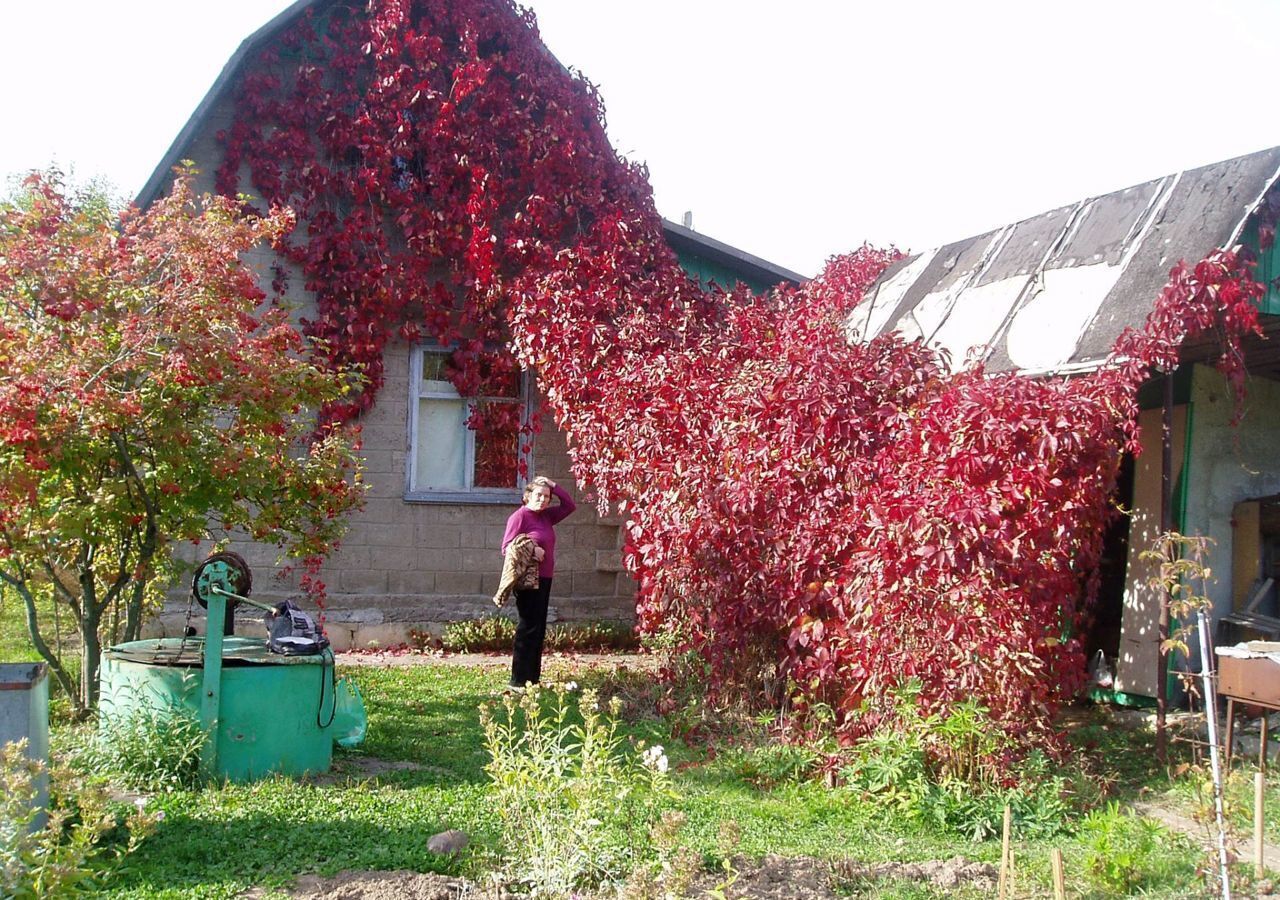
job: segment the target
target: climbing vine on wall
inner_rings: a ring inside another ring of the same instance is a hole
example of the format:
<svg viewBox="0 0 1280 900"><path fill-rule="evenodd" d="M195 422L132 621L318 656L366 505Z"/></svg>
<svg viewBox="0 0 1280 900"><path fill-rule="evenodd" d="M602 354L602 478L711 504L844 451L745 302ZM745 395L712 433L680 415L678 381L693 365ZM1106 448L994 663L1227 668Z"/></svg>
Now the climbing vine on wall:
<svg viewBox="0 0 1280 900"><path fill-rule="evenodd" d="M1224 366L1234 387L1243 385L1237 338L1257 326L1249 261L1227 251L1174 271L1145 329L1125 334L1103 371L1069 381L951 371L937 352L894 335L850 343L844 322L896 253L866 248L837 259L804 288L759 295L703 291L682 272L665 244L642 169L619 159L607 144L600 101L589 84L562 68L540 44L532 16L501 0L375 0L317 6L252 63L240 83L217 182L221 192L247 191L297 211L298 225L285 245L282 275L301 279L317 303L305 326L334 363L356 363L369 378L363 395L329 414L348 419L372 405L382 381L382 352L394 337L455 347L448 376L463 396L485 396L523 365L535 369L547 404L568 436L576 474L606 506L616 502L627 516L626 562L639 581L639 622L708 661L714 688L742 680L788 686L798 712L826 703L851 740L892 713L891 692L907 677L923 681L922 701L937 708L976 695L1010 734L1043 741L1052 711L1079 683L1084 667L1078 640L1122 449L1135 447L1136 388L1153 370L1171 367L1185 335L1218 328L1228 340ZM504 427L478 410L469 423L483 438Z"/></svg>
<svg viewBox="0 0 1280 900"><path fill-rule="evenodd" d="M349 419L371 406L383 381L383 351L394 336L456 348L449 376L463 397L482 393L482 381L510 379L516 363L506 352L506 294L511 280L548 264L570 236L587 227L604 208L650 206L644 175L620 162L605 138L600 101L590 84L567 73L539 42L531 14L520 14L508 3L483 0L375 0L371 3L319 3L252 61L236 89L234 122L218 134L225 151L215 179L219 192L232 195L240 191L295 209L300 223L285 247L281 275L299 278L315 299L315 311L304 323L309 334L323 342L333 363L359 366L368 381L364 393L328 411L336 419Z"/></svg>

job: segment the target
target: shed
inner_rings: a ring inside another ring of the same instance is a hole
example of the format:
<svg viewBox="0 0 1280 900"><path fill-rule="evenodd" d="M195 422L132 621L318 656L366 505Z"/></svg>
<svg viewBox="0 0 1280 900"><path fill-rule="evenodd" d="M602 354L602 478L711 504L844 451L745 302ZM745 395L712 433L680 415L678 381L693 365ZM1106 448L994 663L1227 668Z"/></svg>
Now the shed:
<svg viewBox="0 0 1280 900"><path fill-rule="evenodd" d="M954 368L982 362L990 372L1016 371L1031 376L1071 376L1098 368L1125 327L1142 325L1179 259L1194 264L1216 249L1245 244L1259 251L1258 212L1276 201L1280 148L1271 148L1097 196L928 251L909 255L887 270L848 322L856 340L895 330L948 352ZM1215 542L1208 562L1217 579L1209 588L1215 622L1227 624L1255 600L1252 614L1279 617L1274 582L1263 588L1280 559L1280 534L1271 511L1280 487L1280 363L1280 304L1273 278L1280 269L1280 250L1274 246L1261 254L1257 278L1272 285L1260 311L1267 339L1247 341L1248 395L1242 424L1231 428L1232 401L1222 378L1210 364L1217 354L1211 339L1185 344L1176 374L1173 446L1175 528L1183 534L1208 536ZM1089 637L1091 650L1100 649L1117 661L1116 689L1124 696L1156 696L1158 595L1147 583L1152 567L1139 558L1159 533L1161 485L1161 389L1151 382L1140 391L1142 440L1148 451L1124 463L1116 502L1125 513L1108 536L1096 620Z"/></svg>

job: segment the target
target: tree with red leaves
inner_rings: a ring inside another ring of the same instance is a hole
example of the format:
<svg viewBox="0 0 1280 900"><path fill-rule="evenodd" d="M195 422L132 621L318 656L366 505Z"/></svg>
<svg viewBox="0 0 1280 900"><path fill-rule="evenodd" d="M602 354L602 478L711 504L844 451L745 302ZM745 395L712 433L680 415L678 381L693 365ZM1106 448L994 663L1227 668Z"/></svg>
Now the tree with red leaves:
<svg viewBox="0 0 1280 900"><path fill-rule="evenodd" d="M180 173L171 194L144 212L115 217L105 204L77 202L55 176L32 176L16 203L0 208L0 579L25 605L29 635L78 711L95 705L102 643L138 638L144 615L178 574L170 549L175 541L207 539L211 523L244 529L256 538L281 543L292 555L314 559L330 550L343 530L342 517L363 498L353 431L333 427L313 436L314 420L306 411L341 397L351 381L309 362L306 343L281 309L271 307L239 256L291 226L287 212L242 219L232 201L193 197L188 176ZM67 631L80 636L79 686L61 653Z"/></svg>

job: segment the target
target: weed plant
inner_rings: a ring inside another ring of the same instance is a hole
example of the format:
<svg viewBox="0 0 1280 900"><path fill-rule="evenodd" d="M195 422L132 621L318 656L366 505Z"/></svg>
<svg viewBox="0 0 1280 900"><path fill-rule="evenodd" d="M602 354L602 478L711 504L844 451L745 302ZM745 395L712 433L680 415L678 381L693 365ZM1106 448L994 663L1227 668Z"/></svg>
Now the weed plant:
<svg viewBox="0 0 1280 900"><path fill-rule="evenodd" d="M1088 814L1081 823L1080 830L1086 847L1085 871L1092 886L1105 896L1128 896L1141 889L1150 888L1173 879L1186 880L1194 878L1196 866L1196 854L1190 841L1170 835L1160 824L1123 809L1114 801Z"/></svg>
<svg viewBox="0 0 1280 900"><path fill-rule="evenodd" d="M502 820L502 845L508 878L525 886L534 898L563 898L578 890L621 883L637 864L651 824L656 820L662 800L670 795L667 758L661 746L644 747L638 758L624 752L617 719L618 705L602 712L595 691L582 691L574 709L567 686L563 684L548 692L531 685L517 701L509 694L499 706L481 706L481 720L490 761L485 768L492 780L494 801Z"/></svg>
<svg viewBox="0 0 1280 900"><path fill-rule="evenodd" d="M1071 810L1066 798L1071 794L1066 776L1037 751L1028 755L1014 772L1001 771L993 764L1007 748L1001 731L991 725L985 710L973 699L962 702L946 713L923 714L919 709L917 684L909 683L899 694L895 719L882 725L854 748L841 773L845 782L876 804L917 823L981 841L1001 835L1004 809L1008 805L1019 834L1028 837L1049 837L1065 829Z"/></svg>
<svg viewBox="0 0 1280 900"><path fill-rule="evenodd" d="M163 792L195 787L201 779L200 759L207 737L197 714L183 707L167 708L139 708L126 716L104 719L96 730L85 728L65 730L62 735L65 745L72 756L75 767L85 772L111 776L113 781L131 790L146 792Z"/></svg>
<svg viewBox="0 0 1280 900"><path fill-rule="evenodd" d="M603 652L636 650L640 644L629 626L608 622L587 622L583 623L562 623L549 626L546 635L545 650L552 652ZM446 625L440 639L441 648L450 652L509 652L515 635L515 621L504 616L491 616L482 618L453 622Z"/></svg>
<svg viewBox="0 0 1280 900"><path fill-rule="evenodd" d="M509 651L513 643L516 626L512 619L502 616L491 616L482 618L457 621L446 625L441 636L441 646L445 651L465 653Z"/></svg>
<svg viewBox="0 0 1280 900"><path fill-rule="evenodd" d="M550 650L560 652L594 652L633 651L639 648L640 644L633 629L627 625L611 622L586 622L582 623L562 623L549 626L547 634L547 645Z"/></svg>
<svg viewBox="0 0 1280 900"><path fill-rule="evenodd" d="M744 747L732 747L719 753L719 763L741 780L761 790L772 790L781 786L798 784L808 780L813 775L821 754L808 747L782 743L767 743L756 746Z"/></svg>
<svg viewBox="0 0 1280 900"><path fill-rule="evenodd" d="M162 815L137 806L122 814L120 805L112 803L103 785L88 781L61 763L50 767L26 756L26 740L0 746L0 896L10 900L40 900L97 893L145 838L154 831ZM49 801L47 808L39 807L40 786L47 785ZM42 826L36 818L43 812L47 818Z"/></svg>

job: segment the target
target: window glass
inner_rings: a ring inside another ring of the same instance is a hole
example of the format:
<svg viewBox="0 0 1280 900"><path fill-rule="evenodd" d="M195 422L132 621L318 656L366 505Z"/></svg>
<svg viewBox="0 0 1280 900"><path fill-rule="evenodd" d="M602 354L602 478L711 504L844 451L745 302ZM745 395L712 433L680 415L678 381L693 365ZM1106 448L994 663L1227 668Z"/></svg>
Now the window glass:
<svg viewBox="0 0 1280 900"><path fill-rule="evenodd" d="M422 399L419 404L417 444L417 488L430 490L461 490L466 488L465 467L465 433L466 404L463 400Z"/></svg>
<svg viewBox="0 0 1280 900"><path fill-rule="evenodd" d="M462 397L448 379L449 355L446 350L418 349L411 397L412 439L409 491L422 499L465 500L469 496L505 499L519 490L528 467L528 447L521 444L520 428L527 415L527 388L523 373L509 363L481 373L478 397Z"/></svg>

